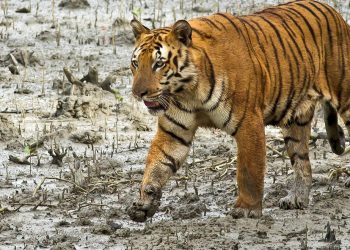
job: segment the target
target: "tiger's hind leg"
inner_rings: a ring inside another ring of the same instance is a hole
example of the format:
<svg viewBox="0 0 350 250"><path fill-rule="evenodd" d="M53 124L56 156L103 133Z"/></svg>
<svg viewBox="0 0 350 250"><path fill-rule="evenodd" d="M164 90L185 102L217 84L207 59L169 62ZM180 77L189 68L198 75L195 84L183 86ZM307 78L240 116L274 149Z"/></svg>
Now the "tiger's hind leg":
<svg viewBox="0 0 350 250"><path fill-rule="evenodd" d="M306 122L301 122L295 121L291 122L288 126L282 128L282 131L284 138L288 155L289 155L294 172L294 185L288 195L280 200L279 203L280 208L285 209L299 209L303 208L307 206L309 202L309 194L312 182L312 176L311 165L309 159L309 150L308 145L311 129L311 124L312 117Z"/></svg>

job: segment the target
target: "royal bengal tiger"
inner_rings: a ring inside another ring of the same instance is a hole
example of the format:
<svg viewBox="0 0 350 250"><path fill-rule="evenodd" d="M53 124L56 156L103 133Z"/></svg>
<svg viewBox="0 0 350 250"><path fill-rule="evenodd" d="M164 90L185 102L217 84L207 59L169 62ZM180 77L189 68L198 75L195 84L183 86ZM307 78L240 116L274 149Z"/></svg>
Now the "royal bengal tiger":
<svg viewBox="0 0 350 250"><path fill-rule="evenodd" d="M316 103L322 102L324 109L326 129L332 150L335 154L342 154L345 147L344 133L337 120L339 113L350 134L350 29L340 14L330 6L316 1L300 0L272 7L248 16L234 16L228 13L220 13L187 21L181 20L169 27L150 30L135 19L130 22L137 42L131 60L131 68L133 75L132 93L138 100L142 100L152 115L158 116L158 128L149 150L141 188L140 199L129 207L128 212L132 220L141 222L154 215L160 203L161 190L168 180L180 167L188 154L194 135L198 127L212 127L221 129L234 137L237 143L238 152L237 167L237 180L239 193L235 206L242 216L257 217L262 214L262 204L266 158L265 125L275 125L281 127L287 151L294 170L294 186L288 196L281 199L279 204L282 209L305 208L308 204L312 177L308 145L312 120Z"/></svg>

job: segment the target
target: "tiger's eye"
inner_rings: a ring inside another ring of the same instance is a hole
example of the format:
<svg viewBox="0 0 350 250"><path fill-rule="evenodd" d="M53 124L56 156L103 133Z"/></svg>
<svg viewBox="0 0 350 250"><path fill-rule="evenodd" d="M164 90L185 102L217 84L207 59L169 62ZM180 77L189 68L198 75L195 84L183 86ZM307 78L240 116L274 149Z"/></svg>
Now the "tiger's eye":
<svg viewBox="0 0 350 250"><path fill-rule="evenodd" d="M157 61L156 64L157 67L160 68L163 66L164 66L164 62L162 61Z"/></svg>

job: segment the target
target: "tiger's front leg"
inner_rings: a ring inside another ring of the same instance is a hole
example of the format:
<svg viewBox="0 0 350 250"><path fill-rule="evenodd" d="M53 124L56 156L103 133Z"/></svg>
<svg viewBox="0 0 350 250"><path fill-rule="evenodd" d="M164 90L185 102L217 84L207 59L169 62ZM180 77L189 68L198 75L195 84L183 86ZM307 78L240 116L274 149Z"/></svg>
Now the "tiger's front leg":
<svg viewBox="0 0 350 250"><path fill-rule="evenodd" d="M232 215L235 217L260 217L262 214L262 204L264 184L264 179L266 159L265 133L263 120L261 115L255 114L249 114L247 113L242 123L235 136L238 148L237 171L237 179L239 195L235 205L236 209L234 210Z"/></svg>
<svg viewBox="0 0 350 250"><path fill-rule="evenodd" d="M163 124L160 120L158 127L158 130L150 148L147 159L143 179L141 186L140 196L139 200L133 203L128 209L128 213L131 219L138 222L144 222L148 217L152 217L156 212L160 204L160 200L162 195L161 189L166 184L168 180L180 167L188 155L189 149L194 136L195 130L185 129L185 125L175 130L174 126L164 126L168 123Z"/></svg>

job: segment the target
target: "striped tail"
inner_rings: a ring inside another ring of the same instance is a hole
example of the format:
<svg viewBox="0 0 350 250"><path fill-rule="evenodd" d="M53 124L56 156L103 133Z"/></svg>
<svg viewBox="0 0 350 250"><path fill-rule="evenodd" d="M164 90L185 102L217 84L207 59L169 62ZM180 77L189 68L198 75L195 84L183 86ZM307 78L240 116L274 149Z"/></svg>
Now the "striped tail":
<svg viewBox="0 0 350 250"><path fill-rule="evenodd" d="M340 155L344 153L345 149L345 135L343 130L338 124L338 118L336 109L333 108L329 102L325 102L323 105L324 112L325 128L326 126L327 137L331 147L333 153Z"/></svg>

